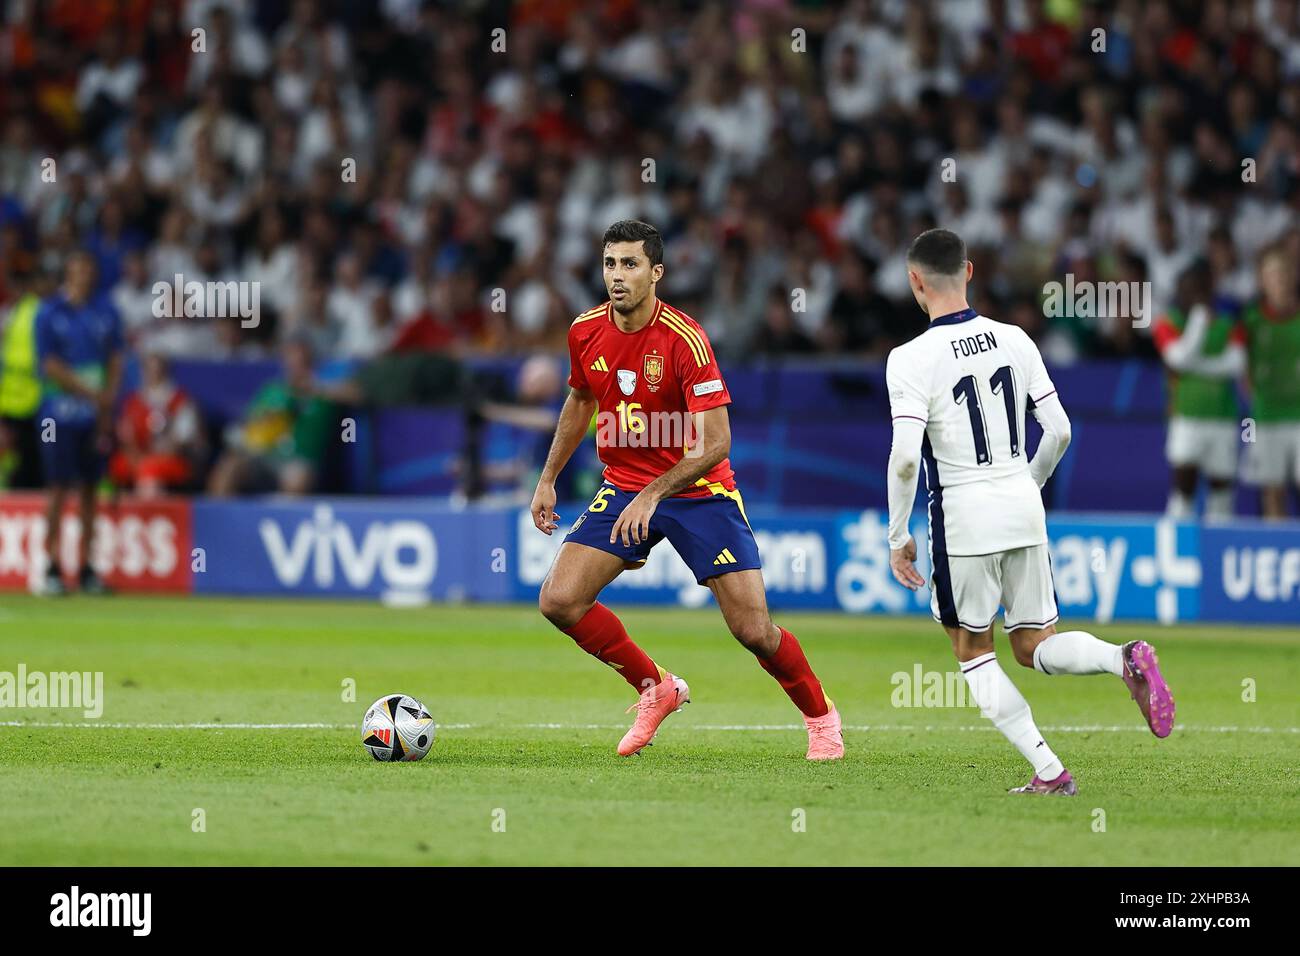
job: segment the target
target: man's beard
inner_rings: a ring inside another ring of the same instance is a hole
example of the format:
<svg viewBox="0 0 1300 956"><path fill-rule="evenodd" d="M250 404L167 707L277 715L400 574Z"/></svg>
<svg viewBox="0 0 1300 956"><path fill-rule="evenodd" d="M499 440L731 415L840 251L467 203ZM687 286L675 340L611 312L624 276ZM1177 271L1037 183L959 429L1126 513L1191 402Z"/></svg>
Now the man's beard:
<svg viewBox="0 0 1300 956"><path fill-rule="evenodd" d="M643 303L645 297L644 295L634 302L630 302L630 297L625 298L622 304L620 304L611 298L613 309L621 315L626 315L634 311Z"/></svg>

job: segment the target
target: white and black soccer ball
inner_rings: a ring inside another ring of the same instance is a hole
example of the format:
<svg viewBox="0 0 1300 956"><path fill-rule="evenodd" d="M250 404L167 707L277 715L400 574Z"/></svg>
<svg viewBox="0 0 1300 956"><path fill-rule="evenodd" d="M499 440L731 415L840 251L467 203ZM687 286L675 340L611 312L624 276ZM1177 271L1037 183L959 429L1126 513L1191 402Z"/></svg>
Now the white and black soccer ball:
<svg viewBox="0 0 1300 956"><path fill-rule="evenodd" d="M362 745L378 761L414 761L422 759L428 752L434 741L437 725L423 704L410 696L394 694L379 698L366 711L361 730Z"/></svg>

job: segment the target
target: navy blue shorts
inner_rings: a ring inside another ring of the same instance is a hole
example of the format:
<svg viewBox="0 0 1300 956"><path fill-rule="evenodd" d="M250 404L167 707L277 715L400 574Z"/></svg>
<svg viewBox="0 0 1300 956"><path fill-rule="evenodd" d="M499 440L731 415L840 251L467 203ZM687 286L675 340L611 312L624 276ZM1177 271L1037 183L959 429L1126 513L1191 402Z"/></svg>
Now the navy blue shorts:
<svg viewBox="0 0 1300 956"><path fill-rule="evenodd" d="M96 447L96 429L94 424L73 424L56 422L53 441L39 440L45 483L49 485L64 486L78 484L96 484L105 472L106 458ZM38 430L38 438L44 437ZM39 418L36 426L40 429Z"/></svg>
<svg viewBox="0 0 1300 956"><path fill-rule="evenodd" d="M650 521L648 537L640 543L624 547L621 536L611 545L610 533L620 513L636 497L635 493L624 492L606 481L584 513L579 516L565 539L616 555L633 564L643 563L655 545L666 538L692 571L701 586L708 579L724 573L762 568L757 545L745 515L739 491L723 491L719 485L715 494L705 497L672 497L659 502Z"/></svg>

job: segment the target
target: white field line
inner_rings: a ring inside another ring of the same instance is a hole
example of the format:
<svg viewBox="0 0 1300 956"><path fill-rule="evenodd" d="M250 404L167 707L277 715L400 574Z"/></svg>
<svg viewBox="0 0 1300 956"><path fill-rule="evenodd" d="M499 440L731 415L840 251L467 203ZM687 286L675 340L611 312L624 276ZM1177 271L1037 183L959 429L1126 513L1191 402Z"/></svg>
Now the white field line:
<svg viewBox="0 0 1300 956"><path fill-rule="evenodd" d="M89 719L82 721L0 721L0 727L52 729L83 728L109 729L204 730L297 730L317 729L332 730L355 729L354 724L322 723L263 723L229 722L155 723L137 722L107 722ZM439 723L438 728L450 730L487 729L624 730L625 724L531 723L512 725ZM996 731L990 724L956 725L881 724L877 725L845 725L843 729L857 732L970 731L983 732ZM1176 725L1174 729L1181 732L1204 733L1300 734L1300 727L1216 726ZM680 728L709 731L791 731L805 729L802 725L788 724L676 724ZM1071 733L1150 732L1144 725L1044 725L1042 731Z"/></svg>

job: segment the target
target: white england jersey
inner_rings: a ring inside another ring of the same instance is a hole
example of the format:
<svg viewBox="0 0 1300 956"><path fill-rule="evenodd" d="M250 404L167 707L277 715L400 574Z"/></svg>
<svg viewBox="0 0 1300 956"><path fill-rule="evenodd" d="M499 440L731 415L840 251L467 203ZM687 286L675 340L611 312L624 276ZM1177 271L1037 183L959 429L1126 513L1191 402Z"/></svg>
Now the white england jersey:
<svg viewBox="0 0 1300 956"><path fill-rule="evenodd" d="M893 419L912 419L925 423L922 457L929 497L931 547L949 556L982 555L1047 543L1046 525L1040 490L1031 476L1026 441L1026 412L1039 402L1057 399L1037 346L1020 327L994 321L969 309L933 320L925 332L889 353L887 381Z"/></svg>

